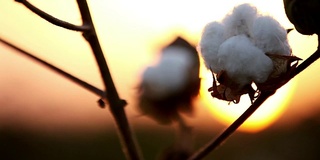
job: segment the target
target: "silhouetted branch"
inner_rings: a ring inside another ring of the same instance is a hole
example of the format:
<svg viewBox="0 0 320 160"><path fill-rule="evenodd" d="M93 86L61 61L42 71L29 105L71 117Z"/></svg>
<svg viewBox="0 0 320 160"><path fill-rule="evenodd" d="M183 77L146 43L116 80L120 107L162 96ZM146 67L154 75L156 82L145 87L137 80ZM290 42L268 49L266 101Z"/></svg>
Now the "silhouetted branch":
<svg viewBox="0 0 320 160"><path fill-rule="evenodd" d="M120 99L112 79L110 71L108 67L102 51L101 46L98 40L96 32L93 24L88 6L86 0L77 0L77 2L84 25L88 25L91 29L83 32L84 38L88 41L90 45L96 60L99 67L100 73L107 91L107 98L110 108L110 110L114 118L117 125L121 140L124 147L124 152L127 158L128 159L137 160L142 159L139 151L137 147L131 131L129 125L124 108L126 104L125 100Z"/></svg>
<svg viewBox="0 0 320 160"><path fill-rule="evenodd" d="M82 26L77 26L60 20L42 11L31 4L25 0L16 0L24 5L33 12L51 23L64 28L78 31L82 31L84 37L88 42L93 52L98 65L103 82L107 93L105 97L109 104L111 112L116 122L120 136L124 151L125 155L128 159L137 160L142 159L132 133L130 129L128 121L123 107L127 104L125 100L120 99L112 79L111 74L108 67L102 51L101 46L98 40L96 32L94 27L89 9L86 0L77 0L78 7L82 18L83 24ZM99 99L99 105L103 107L104 105L103 101ZM41 63L45 64L54 68L55 67L45 62L41 61ZM64 72L60 70L54 69L65 75L69 75Z"/></svg>
<svg viewBox="0 0 320 160"><path fill-rule="evenodd" d="M22 4L34 13L41 17L42 18L53 24L70 30L79 31L85 31L90 29L89 26L85 25L80 26L72 24L68 22L60 20L61 19L56 18L45 12L41 10L34 6L26 0L14 0Z"/></svg>
<svg viewBox="0 0 320 160"><path fill-rule="evenodd" d="M208 154L215 149L223 142L233 133L253 114L267 98L268 98L275 93L273 92L270 91L266 92L262 92L261 94L247 110L234 122L221 134L216 138L212 140L207 144L203 147L201 148L188 159L189 160L198 160L203 158Z"/></svg>
<svg viewBox="0 0 320 160"><path fill-rule="evenodd" d="M318 37L318 46L316 51L307 59L296 68L296 70L294 70L294 72L291 77L293 78L293 77L297 75L308 67L314 62L318 59L320 58L320 39L319 35L317 35Z"/></svg>
<svg viewBox="0 0 320 160"><path fill-rule="evenodd" d="M104 98L106 97L106 94L101 90L94 86L64 71L45 61L37 57L22 49L0 38L0 42L14 49L20 53L37 62L54 71L66 78L72 81L90 91L95 94Z"/></svg>

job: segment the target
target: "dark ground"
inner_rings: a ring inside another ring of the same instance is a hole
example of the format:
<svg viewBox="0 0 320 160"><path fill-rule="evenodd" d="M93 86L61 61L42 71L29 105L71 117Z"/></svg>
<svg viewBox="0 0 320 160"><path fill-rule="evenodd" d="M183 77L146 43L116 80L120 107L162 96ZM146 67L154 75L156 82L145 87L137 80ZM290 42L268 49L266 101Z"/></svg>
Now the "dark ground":
<svg viewBox="0 0 320 160"><path fill-rule="evenodd" d="M72 160L125 160L115 131L109 131L92 134L82 134L62 136L63 135L46 135L15 128L2 127L0 130L0 160L65 160L63 159ZM226 160L316 160L320 159L320 121L314 120L320 118L319 113L317 117L308 119L293 128L289 129L276 130L272 128L255 134L242 133L238 132L231 137L219 148L204 159L209 160L211 159ZM136 130L136 135L146 160L150 160L157 159L160 152L171 145L174 139L174 129L163 128L161 129L140 129ZM196 149L219 133L211 134L195 133Z"/></svg>

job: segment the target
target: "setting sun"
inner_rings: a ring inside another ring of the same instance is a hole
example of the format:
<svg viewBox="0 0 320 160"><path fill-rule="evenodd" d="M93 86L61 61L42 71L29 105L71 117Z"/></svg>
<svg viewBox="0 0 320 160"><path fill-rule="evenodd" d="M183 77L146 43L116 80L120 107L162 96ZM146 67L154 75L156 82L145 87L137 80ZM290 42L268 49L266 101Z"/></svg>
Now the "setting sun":
<svg viewBox="0 0 320 160"><path fill-rule="evenodd" d="M140 0L134 1L118 0L116 1L94 1L88 2L93 18L100 42L120 95L129 102L127 109L129 115L133 117L137 115L133 107L135 90L143 69L154 62L157 57L157 52L165 45L171 41L178 35L183 37L195 45L199 42L204 25L212 21L219 21L237 5L243 3L250 3L258 8L263 13L271 15L276 19L286 28L294 28L284 13L282 1L274 0L267 1L251 0L238 0L230 2L200 0L196 1L154 1ZM39 57L57 66L98 87L103 88L95 61L87 44L79 32L69 31L51 24L35 15L17 3L6 1L1 1L1 10L0 19L2 19L0 36ZM1 45L1 51L9 54L2 54L0 60L1 68L10 68L10 72L6 70L1 73L2 82L0 87L4 93L16 93L8 86L13 85L13 79L20 79L23 84L27 83L25 91L33 90L34 94L43 92L37 91L35 87L42 83L47 85L39 89L46 88L52 92L46 92L40 100L36 96L28 95L20 96L25 99L17 98L27 108L20 113L24 123L27 119L31 121L37 113L32 110L43 111L33 102L46 103L50 100L63 103L60 99L59 94L61 84L66 84L65 80L57 75L51 75L55 78L48 78L47 74L52 74L47 70L42 70L41 66L18 56L11 50ZM298 79L294 79L280 90L261 107L257 111L242 127L242 131L248 131L253 132L262 130L272 124L283 113L291 99L292 95L298 97L294 92ZM211 73L203 67L201 75L202 81L201 96L200 101L204 102L207 108L203 108L196 106L198 110L204 110L208 108L212 111L201 117L193 117L202 121L208 121L208 117L215 119L228 126L250 105L247 96L243 96L240 104L234 105L212 98L207 90L212 84ZM64 119L70 123L77 123L80 116L84 119L95 113L86 105L94 103L97 98L78 88L76 91L72 90L64 94L85 94L80 100L72 101L74 108L69 108L71 113L77 112L79 116L71 121L68 111L63 108L53 116L47 116L42 118L54 122L58 119ZM33 0L33 4L53 15L60 19L76 24L81 24L81 19L75 2L56 1L48 3L48 2ZM294 55L306 59L315 48L316 37L303 36L294 31L288 35ZM311 82L299 89L303 92L303 100L294 101L294 106L290 110L300 114L297 106L304 105L304 100L314 103L318 102L316 96L310 94L309 90L320 86L311 86L312 82L320 79L316 74L312 79L304 78L304 81ZM8 105L6 109L0 111L0 115L5 115L9 119L16 120L16 114L7 109L16 107ZM25 104L27 98L33 104ZM29 72L21 71L21 66ZM312 109L305 109L306 113ZM78 110L79 105L82 109Z"/></svg>
<svg viewBox="0 0 320 160"><path fill-rule="evenodd" d="M248 119L239 129L243 131L250 132L257 132L263 130L277 120L278 117L283 113L292 97L292 95L294 92L294 87L296 82L294 80L287 84L277 91L274 96L270 97L264 104L259 107L255 113L250 117ZM224 101L211 97L210 93L208 92L208 88L212 86L212 73L204 68L201 71L202 81L200 95L205 104L209 107L211 112L216 119L224 125L228 126L238 118L251 104L248 94L243 95L239 104L235 104L231 102L231 103Z"/></svg>

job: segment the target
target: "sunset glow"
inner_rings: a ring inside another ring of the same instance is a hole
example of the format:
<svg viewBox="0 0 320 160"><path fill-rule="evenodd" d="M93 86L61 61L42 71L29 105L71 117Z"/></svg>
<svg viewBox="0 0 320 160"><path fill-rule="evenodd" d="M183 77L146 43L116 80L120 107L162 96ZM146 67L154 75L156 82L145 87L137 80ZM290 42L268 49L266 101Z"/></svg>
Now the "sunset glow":
<svg viewBox="0 0 320 160"><path fill-rule="evenodd" d="M257 110L239 129L242 131L251 132L257 132L262 130L266 128L274 122L276 121L279 116L283 113L292 97L293 92L294 94L295 86L294 88L296 82L293 81L288 84L284 86L280 89L261 106ZM228 126L238 118L251 104L250 100L247 94L242 96L239 104L235 104L231 102L231 103L213 98L207 90L212 86L212 75L210 71L203 69L202 72L202 77L204 77L202 81L201 92L201 97L205 103L210 109L211 113L212 113L214 118L215 118L224 125Z"/></svg>
<svg viewBox="0 0 320 160"><path fill-rule="evenodd" d="M283 9L282 1L276 0L265 1L257 0L213 1L203 0L192 1L176 0L167 0L159 1L139 0L135 1L123 0L92 1L88 1L100 42L109 66L120 97L127 100L129 104L126 110L131 119L136 120L138 113L134 108L136 89L142 72L146 66L151 65L156 61L160 49L179 34L195 45L198 44L203 27L209 22L221 20L235 5L243 3L250 3L254 5L263 13L273 16L286 28L293 28L292 24L287 19ZM0 91L9 98L0 99L0 103L6 104L0 111L0 124L15 121L20 118L22 124L29 123L39 124L40 118L43 126L49 126L47 121L54 122L51 124L64 126L78 124L92 127L96 124L104 125L112 121L110 114L107 121L105 115L97 106L96 101L101 97L96 97L79 87L70 83L35 63L25 59L0 43ZM0 1L0 37L9 41L43 59L102 89L103 87L96 63L93 57L89 46L79 32L69 31L51 24L35 15L20 4L13 1ZM254 114L240 129L244 131L253 132L261 131L275 122L286 110L289 104L294 106L289 110L294 111L293 115L300 114L299 107L308 104L319 104L319 93L315 95L320 89L320 74L314 75L315 70L319 70L319 63L310 67L310 72L303 73L282 88L262 106ZM205 122L212 118L227 126L243 113L250 104L246 95L241 99L241 103L236 105L212 98L207 90L212 84L211 73L202 67L201 73L202 83L200 101L204 103L207 108L201 110L207 109L212 111L203 117L193 117ZM33 4L56 17L75 24L81 24L81 18L78 12L76 2L61 0L46 2L39 0L29 0ZM304 59L308 57L316 48L316 36L303 36L293 30L289 35L289 42L295 55ZM305 107L302 113L310 113L316 109ZM6 100L11 98L16 101L12 104ZM46 115L49 112L53 114Z"/></svg>

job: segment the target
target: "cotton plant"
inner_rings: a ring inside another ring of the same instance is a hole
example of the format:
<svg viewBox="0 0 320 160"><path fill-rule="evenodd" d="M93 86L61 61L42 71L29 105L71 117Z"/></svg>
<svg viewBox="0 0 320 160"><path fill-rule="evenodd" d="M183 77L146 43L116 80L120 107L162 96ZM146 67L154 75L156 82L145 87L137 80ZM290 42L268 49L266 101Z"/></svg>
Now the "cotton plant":
<svg viewBox="0 0 320 160"><path fill-rule="evenodd" d="M157 65L153 66L147 67L143 73L141 83L139 87L139 96L138 100L139 102L138 107L142 114L148 116L162 124L169 124L180 119L180 113L192 114L192 101L198 94L200 86L199 69L199 58L195 48L182 38L179 37L167 46L162 49L160 55L160 59Z"/></svg>
<svg viewBox="0 0 320 160"><path fill-rule="evenodd" d="M213 86L208 89L213 97L235 103L239 103L240 97L244 94L249 94L252 103L262 90L270 90L274 89L273 82L280 81L279 85L287 82L281 79L285 79L297 64L299 58L292 55L287 36L287 30L280 25L280 23L270 16L260 14L257 9L249 4L243 4L235 7L231 13L226 15L224 19L220 22L216 21L208 23L205 27L199 44L201 55L204 60L206 68L210 70L213 74ZM256 90L253 89L252 82L257 86Z"/></svg>
<svg viewBox="0 0 320 160"><path fill-rule="evenodd" d="M287 16L290 21L295 27L298 32L305 35L310 35L315 34L319 35L320 33L320 20L319 13L320 1L318 0L283 0L284 6L285 11Z"/></svg>
<svg viewBox="0 0 320 160"><path fill-rule="evenodd" d="M192 113L192 100L197 96L200 84L199 73L199 59L195 48L180 37L161 51L161 59L157 65L148 67L143 75L139 90L139 106L143 114L148 116L163 124L169 124L178 120L180 129L178 144L167 149L161 159L201 159L222 144L246 119L252 115L259 106L279 88L306 69L320 57L320 40L318 35L318 49L308 58L297 67L299 58L293 56L287 39L287 32L278 22L271 17L260 14L256 8L247 4L243 4L234 8L221 22L211 22L205 28L200 43L200 49L206 67L212 71L214 83L209 90L213 97L238 103L242 95L248 93L253 102L251 106L223 132L216 138L210 141L192 154L191 145L191 128L184 124L180 113ZM83 0L76 1L80 12L82 25L77 25L58 19L33 5L26 0L16 0L35 14L52 24L66 29L81 32L85 40L90 46L98 66L104 85L104 91L39 58L17 46L1 38L0 42L10 48L59 74L100 97L99 104L102 108L107 104L116 123L123 152L127 159L143 159L130 128L124 107L126 103L118 94L98 39L87 2ZM320 34L320 20L318 15L320 6L320 0L283 0L285 12L288 18L294 25L298 32L305 35ZM251 86L253 82L257 87L256 91ZM261 93L257 99L255 99L256 93Z"/></svg>

